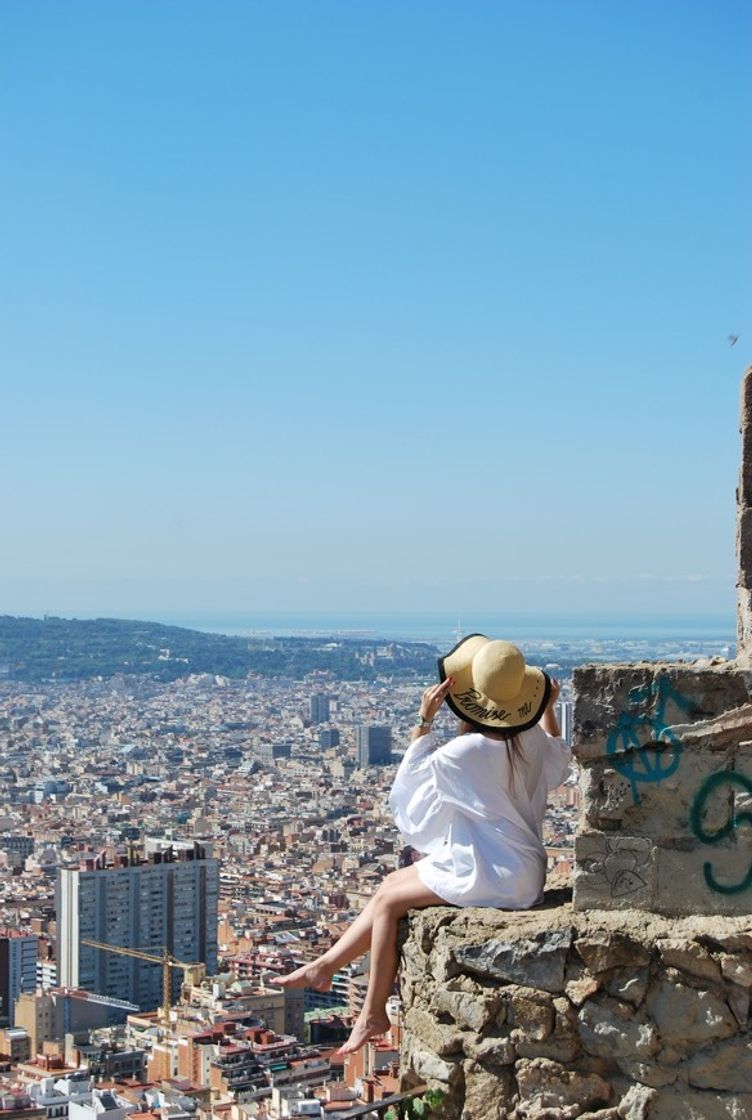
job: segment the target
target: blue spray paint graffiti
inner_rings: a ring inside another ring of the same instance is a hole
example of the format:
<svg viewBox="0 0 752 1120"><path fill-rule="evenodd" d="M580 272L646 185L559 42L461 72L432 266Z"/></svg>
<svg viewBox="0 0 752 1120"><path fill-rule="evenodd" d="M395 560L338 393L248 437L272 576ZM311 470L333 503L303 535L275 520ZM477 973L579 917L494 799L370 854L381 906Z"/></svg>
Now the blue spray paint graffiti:
<svg viewBox="0 0 752 1120"><path fill-rule="evenodd" d="M675 689L667 677L658 675L646 686L631 689L628 695L629 710L620 713L616 724L609 734L606 743L607 754L612 757L615 768L630 781L634 804L641 804L638 783L658 783L676 771L681 760L682 744L671 730L666 718L667 705L671 703L682 712L688 713L693 709L690 701ZM645 748L657 743L670 744L670 749L645 753ZM653 715L642 710L648 705L653 706Z"/></svg>
<svg viewBox="0 0 752 1120"><path fill-rule="evenodd" d="M690 826L696 838L705 844L713 845L733 835L742 824L752 825L752 812L745 810L737 811L736 800L732 792L735 786L740 788L748 795L752 796L752 781L744 775L734 771L722 770L711 774L700 787L693 801L690 812ZM709 801L713 794L723 786L728 786L727 795L732 793L727 820L721 827L711 831L704 827L703 819ZM715 879L712 865L708 860L703 867L705 881L710 889L721 894L736 894L752 886L752 862L746 874L737 884L724 884Z"/></svg>

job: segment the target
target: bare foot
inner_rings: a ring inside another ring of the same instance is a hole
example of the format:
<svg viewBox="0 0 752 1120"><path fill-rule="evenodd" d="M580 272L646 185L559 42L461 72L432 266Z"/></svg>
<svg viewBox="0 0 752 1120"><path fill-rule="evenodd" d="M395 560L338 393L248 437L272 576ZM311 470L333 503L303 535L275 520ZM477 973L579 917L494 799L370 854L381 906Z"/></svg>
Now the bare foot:
<svg viewBox="0 0 752 1120"><path fill-rule="evenodd" d="M333 971L319 961L315 961L302 966L286 976L271 977L270 983L285 988L295 989L302 988L310 988L320 992L328 991L331 987Z"/></svg>
<svg viewBox="0 0 752 1120"><path fill-rule="evenodd" d="M349 1038L335 1053L341 1056L355 1052L363 1046L368 1040L384 1034L390 1027L390 1021L384 1012L378 1015L366 1016L363 1011L355 1023Z"/></svg>

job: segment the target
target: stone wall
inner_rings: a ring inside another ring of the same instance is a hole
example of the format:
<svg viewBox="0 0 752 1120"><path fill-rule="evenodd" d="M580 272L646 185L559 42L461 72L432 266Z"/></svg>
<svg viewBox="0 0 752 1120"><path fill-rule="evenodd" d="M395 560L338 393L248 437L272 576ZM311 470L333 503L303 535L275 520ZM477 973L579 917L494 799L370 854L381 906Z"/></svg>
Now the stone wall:
<svg viewBox="0 0 752 1120"><path fill-rule="evenodd" d="M741 463L737 493L737 531L736 550L738 571L737 582L737 659L740 664L748 665L752 664L752 366L746 372L741 385L740 427L741 435Z"/></svg>
<svg viewBox="0 0 752 1120"><path fill-rule="evenodd" d="M612 911L577 912L558 896L531 912L437 908L412 913L403 927L401 986L404 1008L402 1067L405 1088L421 1082L446 1093L438 1115L449 1120L719 1120L752 1120L752 1036L750 1032L750 987L752 983L752 922L747 916L682 919Z"/></svg>
<svg viewBox="0 0 752 1120"><path fill-rule="evenodd" d="M733 663L720 661L671 664L649 663L585 666L575 671L574 751L581 765L582 811L575 843L575 908L644 909L669 915L750 913L752 909L752 706L749 702L752 672Z"/></svg>

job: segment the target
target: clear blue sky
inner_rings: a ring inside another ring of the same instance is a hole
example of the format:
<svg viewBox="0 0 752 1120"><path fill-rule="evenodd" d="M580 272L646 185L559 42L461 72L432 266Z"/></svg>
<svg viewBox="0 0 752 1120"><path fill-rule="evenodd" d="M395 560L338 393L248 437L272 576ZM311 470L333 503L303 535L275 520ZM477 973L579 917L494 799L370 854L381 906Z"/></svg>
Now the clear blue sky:
<svg viewBox="0 0 752 1120"><path fill-rule="evenodd" d="M750 61L752 6L744 0L492 2L473 0L4 0L0 6L0 124L2 131L0 294L2 377L0 612L130 614L223 609L657 610L689 613L733 610L738 385L751 354Z"/></svg>

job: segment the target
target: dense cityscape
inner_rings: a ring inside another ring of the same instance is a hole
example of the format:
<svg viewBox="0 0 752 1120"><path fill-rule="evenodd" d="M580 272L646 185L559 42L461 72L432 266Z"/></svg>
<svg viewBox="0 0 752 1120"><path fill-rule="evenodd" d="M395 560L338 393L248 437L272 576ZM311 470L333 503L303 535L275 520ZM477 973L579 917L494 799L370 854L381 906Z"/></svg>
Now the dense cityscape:
<svg viewBox="0 0 752 1120"><path fill-rule="evenodd" d="M0 581L0 1120L752 1120L752 392L747 135L752 4L485 3L5 0L0 5L4 130L2 308L4 534Z"/></svg>
<svg viewBox="0 0 752 1120"><path fill-rule="evenodd" d="M367 981L367 959L338 972L330 992L282 990L271 982L331 946L388 872L412 859L390 819L386 798L429 676L393 674L404 655L393 642L358 646L369 680L342 680L331 670L316 668L296 678L250 672L241 677L196 672L166 680L144 673L39 681L14 680L8 662L0 689L0 733L6 765L0 788L0 1041L3 1111L13 1119L121 1120L134 1109L162 1118L214 1120L328 1115L345 1118L397 1091L400 1006L396 991L390 1005L391 1032L343 1061L334 1054L360 1009ZM580 790L574 773L550 797L544 828L550 884L566 884ZM558 714L566 737L571 734L573 649L549 643L528 653L564 683ZM578 659L615 653L588 645ZM454 724L448 713L440 717L440 730L450 737ZM645 653L682 654L665 646Z"/></svg>

